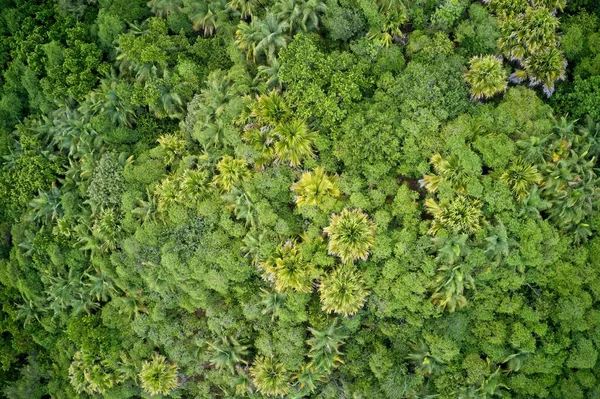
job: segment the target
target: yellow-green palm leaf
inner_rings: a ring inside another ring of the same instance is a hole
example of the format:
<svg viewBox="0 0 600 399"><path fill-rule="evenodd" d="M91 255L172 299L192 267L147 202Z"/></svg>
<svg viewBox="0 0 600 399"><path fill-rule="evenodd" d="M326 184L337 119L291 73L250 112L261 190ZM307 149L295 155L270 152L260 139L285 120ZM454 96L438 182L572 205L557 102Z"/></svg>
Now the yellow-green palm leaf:
<svg viewBox="0 0 600 399"><path fill-rule="evenodd" d="M343 263L352 263L359 259L366 260L369 254L369 250L374 242L376 226L362 211L344 209L339 215L332 215L330 225L323 230L329 237L329 243L328 247L329 253L339 256Z"/></svg>
<svg viewBox="0 0 600 399"><path fill-rule="evenodd" d="M322 279L320 287L320 297L322 305L322 309L326 312L330 313L334 312L346 316L353 315L362 307L369 292L364 287L365 283L362 275L358 270L354 270L347 266L342 266L333 271L331 274Z"/></svg>

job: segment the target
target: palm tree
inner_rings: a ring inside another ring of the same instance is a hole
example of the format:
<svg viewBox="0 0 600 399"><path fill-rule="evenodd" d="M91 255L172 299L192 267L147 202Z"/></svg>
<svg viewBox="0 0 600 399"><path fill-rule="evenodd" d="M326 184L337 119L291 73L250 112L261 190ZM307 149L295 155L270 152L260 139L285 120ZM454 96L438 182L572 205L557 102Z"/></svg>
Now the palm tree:
<svg viewBox="0 0 600 399"><path fill-rule="evenodd" d="M239 186L242 182L246 180L251 176L247 162L243 159L236 159L226 154L217 164L216 167L219 173L213 177L212 183L222 192L230 192L234 186Z"/></svg>
<svg viewBox="0 0 600 399"><path fill-rule="evenodd" d="M92 251L97 250L104 252L109 252L115 250L117 247L119 242L122 229L119 223L121 216L115 209L111 208L103 209L95 215L93 224L90 230L92 235L93 239L84 246L83 249L88 249Z"/></svg>
<svg viewBox="0 0 600 399"><path fill-rule="evenodd" d="M194 131L193 137L207 150L214 148L220 148L228 142L233 133L231 127L221 119L218 119L213 122L208 122L201 125L197 125Z"/></svg>
<svg viewBox="0 0 600 399"><path fill-rule="evenodd" d="M157 209L159 213L163 214L171 207L175 204L180 202L181 198L180 182L172 177L168 177L163 179L160 184L156 185L154 193L156 197Z"/></svg>
<svg viewBox="0 0 600 399"><path fill-rule="evenodd" d="M263 258L262 253L262 248L264 247L267 240L264 232L256 236L256 231L251 231L245 236L243 240L244 246L242 247L242 251L245 257L251 258L253 264L256 265L260 264Z"/></svg>
<svg viewBox="0 0 600 399"><path fill-rule="evenodd" d="M264 20L260 21L254 18L250 24L242 21L239 25L236 35L236 42L239 48L247 51L247 58L257 61L257 57L264 56L266 61L270 61L274 60L279 50L287 45L289 38L287 34L288 26L288 22L279 22L273 13L268 13Z"/></svg>
<svg viewBox="0 0 600 399"><path fill-rule="evenodd" d="M364 287L364 280L362 275L359 271L354 270L347 266L342 266L334 270L322 279L319 289L322 308L325 312L330 313L334 312L346 316L353 315L362 307L369 292Z"/></svg>
<svg viewBox="0 0 600 399"><path fill-rule="evenodd" d="M543 137L536 136L532 136L527 139L520 140L515 143L519 149L523 159L527 162L534 164L538 164L543 163L546 151L548 141L552 135L547 135Z"/></svg>
<svg viewBox="0 0 600 399"><path fill-rule="evenodd" d="M88 281L84 284L87 288L91 296L95 297L96 301L101 302L99 301L107 302L109 299L117 294L117 291L114 286L112 282L108 276L101 272L97 272L97 275L92 275L88 273L84 273L84 277L86 277Z"/></svg>
<svg viewBox="0 0 600 399"><path fill-rule="evenodd" d="M124 87L113 74L109 78L102 79L99 89L90 93L90 94L82 104L78 110L84 115L89 114L90 116L99 113L101 113L109 116L112 122L120 126L132 127L136 120L136 115L135 111L127 97L123 95ZM124 55L120 55L118 59L124 59Z"/></svg>
<svg viewBox="0 0 600 399"><path fill-rule="evenodd" d="M555 46L557 40L557 36L556 32L560 24L558 18L545 8L527 7L524 13L519 15L520 29L516 33L522 43L530 54L537 54L547 49Z"/></svg>
<svg viewBox="0 0 600 399"><path fill-rule="evenodd" d="M284 245L276 249L275 256L260 264L259 267L265 274L266 279L274 283L275 289L279 292L286 292L292 290L297 292L312 293L314 279L318 277L317 269L310 263L304 260L295 242L287 241Z"/></svg>
<svg viewBox="0 0 600 399"><path fill-rule="evenodd" d="M262 297L261 303L264 308L261 313L264 315L270 314L272 322L279 317L281 310L284 306L287 295L283 293L277 292L270 292L262 288L261 298Z"/></svg>
<svg viewBox="0 0 600 399"><path fill-rule="evenodd" d="M512 60L521 61L528 56L537 54L557 46L558 37L556 31L560 25L558 19L554 16L545 8L527 7L524 12L505 15L498 19L501 35L498 44L500 49L506 57Z"/></svg>
<svg viewBox="0 0 600 399"><path fill-rule="evenodd" d="M369 254L369 249L373 245L374 241L376 226L362 211L344 209L339 215L332 215L330 225L323 230L329 237L329 242L328 249L330 254L339 256L344 264L352 263L359 259L366 260Z"/></svg>
<svg viewBox="0 0 600 399"><path fill-rule="evenodd" d="M550 201L543 199L540 195L540 191L537 186L533 186L532 190L530 191L529 195L522 203L522 207L519 213L519 216L523 216L529 218L537 218L541 217L541 211L545 210L551 207Z"/></svg>
<svg viewBox="0 0 600 399"><path fill-rule="evenodd" d="M146 196L147 200L138 200L137 207L132 210L132 213L140 220L142 224L144 224L151 221L155 221L158 210L157 200L155 195L150 192L148 188L146 190Z"/></svg>
<svg viewBox="0 0 600 399"><path fill-rule="evenodd" d="M281 21L285 20L289 27L290 32L294 32L299 30L298 28L305 32L313 30L318 28L319 20L319 14L325 13L327 11L327 7L322 0L284 0L279 2L274 6L273 10L279 20Z"/></svg>
<svg viewBox="0 0 600 399"><path fill-rule="evenodd" d="M527 0L483 0L483 3L488 5L494 12L498 13L502 12L508 15L517 14L524 12L529 5ZM532 0L537 1L539 0Z"/></svg>
<svg viewBox="0 0 600 399"><path fill-rule="evenodd" d="M182 8L182 12L186 14L192 23L194 30L198 31L203 28L203 36L212 36L220 24L219 19L224 17L224 11L226 7L225 0L197 1L195 0L183 0L184 7Z"/></svg>
<svg viewBox="0 0 600 399"><path fill-rule="evenodd" d="M157 118L161 118L182 119L184 114L187 98L181 94L185 82L181 82L180 76L172 75L165 69L161 78L154 79L154 88L157 92L157 96L149 104L149 109L154 113Z"/></svg>
<svg viewBox="0 0 600 399"><path fill-rule="evenodd" d="M522 352L515 353L508 356L500 363L507 365L508 372L515 372L519 371L522 367L526 358L528 357L529 353L524 351L520 351Z"/></svg>
<svg viewBox="0 0 600 399"><path fill-rule="evenodd" d="M112 299L112 300L117 306L119 314L123 314L128 318L126 319L132 320L141 313L147 313L148 310L143 301L144 297L141 290L137 292L132 294L126 292L124 296L118 296Z"/></svg>
<svg viewBox="0 0 600 399"><path fill-rule="evenodd" d="M180 138L174 134L165 134L160 136L157 140L164 154L164 161L165 165L170 166L172 165L185 154L186 142L184 139Z"/></svg>
<svg viewBox="0 0 600 399"><path fill-rule="evenodd" d="M187 203L192 204L196 203L208 193L209 189L208 171L197 169L186 169L183 173L181 177L180 187L182 192L182 195Z"/></svg>
<svg viewBox="0 0 600 399"><path fill-rule="evenodd" d="M291 187L291 190L295 192L296 196L295 201L298 206L315 205L322 205L326 198L336 198L340 196L340 191L336 188L337 177L327 175L322 167L318 166L311 172L304 172L298 182L294 183Z"/></svg>
<svg viewBox="0 0 600 399"><path fill-rule="evenodd" d="M430 198L425 201L425 206L428 212L432 215L434 219L428 233L433 234L437 233L440 229L444 228L455 234L461 233L472 234L480 230L483 222L483 214L481 208L481 201L470 198L464 195L458 195L455 198L438 203L434 200Z"/></svg>
<svg viewBox="0 0 600 399"><path fill-rule="evenodd" d="M264 5L264 0L229 0L227 3L227 7L232 10L239 12L241 19L246 20L249 18L253 18L260 7Z"/></svg>
<svg viewBox="0 0 600 399"><path fill-rule="evenodd" d="M488 237L485 238L488 244L485 250L485 255L490 259L496 261L497 265L501 263L502 259L509 256L512 241L508 239L507 231L503 223L500 220L497 225L490 229Z"/></svg>
<svg viewBox="0 0 600 399"><path fill-rule="evenodd" d="M167 395L178 386L178 368L175 364L167 362L165 357L156 353L154 353L151 361L145 361L142 366L139 376L142 389L147 393L151 395Z"/></svg>
<svg viewBox="0 0 600 399"><path fill-rule="evenodd" d="M522 63L524 68L524 72L518 71L513 74L516 78L512 80L518 81L526 75L529 80L531 86L542 85L543 90L548 98L554 93L554 85L556 81L564 80L566 71L567 62L561 50L554 48L544 51L533 55L525 59Z"/></svg>
<svg viewBox="0 0 600 399"><path fill-rule="evenodd" d="M343 363L341 357L342 353L339 349L347 337L343 332L343 327L337 326L337 319L325 329L320 331L310 327L308 328L313 337L308 339L307 343L310 348L308 354L312 365L319 373L327 375L330 374L331 370L336 367L338 363Z"/></svg>
<svg viewBox="0 0 600 399"><path fill-rule="evenodd" d="M247 363L242 357L249 355L248 347L240 344L233 336L223 336L220 342L208 344L212 351L213 355L210 360L210 363L215 366L217 370L226 369L232 374L235 374L235 366L240 363L246 364Z"/></svg>
<svg viewBox="0 0 600 399"><path fill-rule="evenodd" d="M384 47L389 47L395 39L401 38L403 34L400 28L408 19L408 10L403 0L378 0L377 3L379 7L379 17L373 25L367 34L367 38L374 41L378 45ZM369 19L373 17L372 15Z"/></svg>
<svg viewBox="0 0 600 399"><path fill-rule="evenodd" d="M155 15L159 17L166 18L170 15L178 11L182 5L182 0L149 0L147 5Z"/></svg>
<svg viewBox="0 0 600 399"><path fill-rule="evenodd" d="M263 77L267 79L266 84L269 89L281 89L283 85L279 79L280 64L277 58L275 58L267 65L260 65L258 68L258 73L256 79L263 78Z"/></svg>
<svg viewBox="0 0 600 399"><path fill-rule="evenodd" d="M227 203L227 208L231 209L236 217L236 219L244 219L246 223L246 226L254 227L257 223L256 212L256 208L253 202L247 193L242 191L234 186L230 193L223 196L224 199Z"/></svg>
<svg viewBox="0 0 600 399"><path fill-rule="evenodd" d="M31 217L35 220L47 221L49 218L54 221L58 220L62 216L63 212L61 199L62 193L55 183L53 183L50 192L39 192L38 196L31 201L29 205L32 209Z"/></svg>
<svg viewBox="0 0 600 399"><path fill-rule="evenodd" d="M272 163L275 158L273 146L273 137L271 129L267 127L262 127L260 128L252 128L245 131L242 136L244 141L248 144L256 151L255 156L253 153L253 165L256 170L263 170L268 165Z"/></svg>
<svg viewBox="0 0 600 399"><path fill-rule="evenodd" d="M277 163L288 163L293 167L298 167L305 158L314 158L313 145L317 137L317 133L309 129L305 122L295 118L288 122L277 125L274 131L276 137L276 141L274 145L274 152Z"/></svg>
<svg viewBox="0 0 600 399"><path fill-rule="evenodd" d="M458 156L454 154L447 158L442 157L438 152L431 157L430 163L436 174L432 175L425 174L420 182L421 186L425 187L428 192L432 193L436 193L441 183L449 183L454 190L460 193L466 193L466 186L469 175Z"/></svg>
<svg viewBox="0 0 600 399"><path fill-rule="evenodd" d="M291 383L289 373L285 366L282 362L277 361L273 355L269 355L267 356L260 356L256 358L250 370L251 375L254 383L259 392L267 396L282 396L287 394L290 390Z"/></svg>
<svg viewBox="0 0 600 399"><path fill-rule="evenodd" d="M447 237L436 237L431 239L437 248L437 254L436 261L445 264L455 264L460 259L467 255L470 251L468 243L468 235L464 234L454 235Z"/></svg>
<svg viewBox="0 0 600 399"><path fill-rule="evenodd" d="M506 90L508 79L508 74L504 67L500 58L491 55L485 56L474 56L469 62L469 69L465 74L465 78L468 84L471 88L471 98L478 99L489 98Z"/></svg>
<svg viewBox="0 0 600 399"><path fill-rule="evenodd" d="M107 362L81 351L75 353L68 370L69 376L69 380L74 389L79 393L86 393L91 395L104 393L115 385L124 381L123 376L108 367Z"/></svg>
<svg viewBox="0 0 600 399"><path fill-rule="evenodd" d="M444 362L436 356L432 355L428 346L425 342L419 341L410 345L411 349L411 353L407 356L407 360L409 360L416 365L421 368L425 376L429 376L441 370L441 366Z"/></svg>
<svg viewBox="0 0 600 399"><path fill-rule="evenodd" d="M238 47L239 48L246 51L246 59L256 61L257 55L256 47L262 35L260 23L258 19L253 18L250 24L242 20L239 24L235 34L236 38L235 41Z"/></svg>
<svg viewBox="0 0 600 399"><path fill-rule="evenodd" d="M438 286L432 297L433 303L438 305L439 307L452 313L457 308L461 308L467 305L467 300L464 294L466 289L475 289L474 279L463 269L465 268L461 265L454 266L450 265L446 265L438 268L438 274L436 281Z"/></svg>
<svg viewBox="0 0 600 399"><path fill-rule="evenodd" d="M519 201L522 201L528 197L531 187L536 184L540 184L542 181L542 176L538 171L536 166L525 163L521 158L518 158L508 166L507 170L500 175L500 181L501 181L509 186Z"/></svg>
<svg viewBox="0 0 600 399"><path fill-rule="evenodd" d="M312 362L308 364L303 364L300 369L293 377L296 381L299 389L299 397L305 397L315 392L316 388L317 388L316 383L326 381L324 377L322 372L318 370Z"/></svg>
<svg viewBox="0 0 600 399"><path fill-rule="evenodd" d="M251 106L251 112L250 116L258 119L259 123L263 126L274 126L288 122L291 112L280 93L276 90L272 90L268 93L257 97L256 101Z"/></svg>
<svg viewBox="0 0 600 399"><path fill-rule="evenodd" d="M598 204L600 199L600 179L596 167L596 154L589 150L598 145L595 136L589 134L582 136L568 130L562 132L556 131L560 134L550 146L549 157L544 168L545 183L542 192L544 198L550 202L549 214L550 219L563 229L573 231L576 241L586 240L591 233L591 229L585 221Z"/></svg>

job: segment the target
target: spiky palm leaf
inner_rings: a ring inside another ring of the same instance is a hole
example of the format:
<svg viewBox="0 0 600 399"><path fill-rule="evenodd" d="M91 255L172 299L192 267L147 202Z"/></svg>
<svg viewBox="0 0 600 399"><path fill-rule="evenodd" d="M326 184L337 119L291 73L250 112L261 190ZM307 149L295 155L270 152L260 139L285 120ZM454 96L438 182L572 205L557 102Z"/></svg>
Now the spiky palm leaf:
<svg viewBox="0 0 600 399"><path fill-rule="evenodd" d="M145 361L142 366L139 376L142 389L147 393L151 395L166 395L178 386L178 368L175 364L167 362L165 357L154 352L151 361Z"/></svg>
<svg viewBox="0 0 600 399"><path fill-rule="evenodd" d="M317 137L317 133L310 130L306 123L299 119L292 119L291 121L277 125L274 131L277 138L274 147L274 152L277 163L287 163L293 167L297 167L307 158L314 158L313 144Z"/></svg>
<svg viewBox="0 0 600 399"><path fill-rule="evenodd" d="M227 3L227 7L239 13L240 14L240 18L245 20L249 18L249 17L253 17L260 7L264 5L264 0L229 0Z"/></svg>
<svg viewBox="0 0 600 399"><path fill-rule="evenodd" d="M352 263L359 259L366 260L369 254L369 250L374 242L376 226L362 211L354 209L354 210L345 209L340 213L331 217L330 225L323 230L329 235L329 243L328 247L329 253L339 256L343 263Z"/></svg>
<svg viewBox="0 0 600 399"><path fill-rule="evenodd" d="M449 183L452 187L452 188L460 193L466 193L466 185L469 174L467 170L465 169L458 156L454 154L447 158L442 157L438 152L431 157L430 162L436 174L432 175L426 174L420 182L422 186L424 186L429 193L436 193L441 183Z"/></svg>
<svg viewBox="0 0 600 399"><path fill-rule="evenodd" d="M178 11L183 4L181 0L149 0L147 5L155 15L159 17L166 18L170 15Z"/></svg>
<svg viewBox="0 0 600 399"><path fill-rule="evenodd" d="M536 54L525 59L522 64L529 80L531 86L536 86L541 85L546 96L549 97L554 93L554 85L557 81L564 80L566 71L567 62L561 50L557 48L552 48Z"/></svg>
<svg viewBox="0 0 600 399"><path fill-rule="evenodd" d="M216 168L219 173L213 177L213 184L222 192L230 192L234 186L238 186L244 181L248 179L251 175L247 162L243 159L236 159L228 155L221 158L221 160L217 163Z"/></svg>
<svg viewBox="0 0 600 399"><path fill-rule="evenodd" d="M159 144L164 153L164 161L166 165L173 165L176 161L182 157L185 152L186 141L174 134L165 134L160 136L157 140Z"/></svg>
<svg viewBox="0 0 600 399"><path fill-rule="evenodd" d="M419 341L410 345L411 351L408 355L406 359L419 366L423 371L424 375L428 376L436 373L441 370L441 366L444 362L437 357L431 354L430 349L426 343L422 341Z"/></svg>
<svg viewBox="0 0 600 399"><path fill-rule="evenodd" d="M228 370L231 374L235 374L235 366L241 363L245 364L247 363L242 357L249 355L248 346L241 345L235 337L229 336L223 336L220 342L210 343L208 344L212 352L212 356L210 362L219 370L224 369Z"/></svg>
<svg viewBox="0 0 600 399"><path fill-rule="evenodd" d="M326 312L330 313L334 312L346 316L355 314L363 305L369 292L364 287L365 283L362 275L358 270L353 270L348 266L342 266L334 270L328 275L323 278L319 287L322 309Z"/></svg>
<svg viewBox="0 0 600 399"><path fill-rule="evenodd" d="M187 15L192 23L194 30L198 31L202 28L204 36L212 36L220 25L220 20L226 16L224 16L225 6L225 0L207 1L183 0L184 6L181 11Z"/></svg>
<svg viewBox="0 0 600 399"><path fill-rule="evenodd" d="M271 314L271 320L273 321L279 317L281 310L285 304L285 302L287 295L283 293L277 292L270 292L262 288L261 298L262 297L261 303L264 308L261 313L264 315Z"/></svg>
<svg viewBox="0 0 600 399"><path fill-rule="evenodd" d="M235 187L234 187L231 192L223 196L224 199L227 203L227 208L231 209L238 220L241 219L245 220L246 226L254 227L257 223L256 211L254 203L247 193Z"/></svg>
<svg viewBox="0 0 600 399"><path fill-rule="evenodd" d="M275 359L275 357L271 355L261 356L256 358L250 370L250 374L252 377L255 385L259 392L267 396L282 396L287 394L290 390L291 385L289 373L284 364Z"/></svg>
<svg viewBox="0 0 600 399"><path fill-rule="evenodd" d="M343 363L341 357L342 353L339 348L347 337L343 332L343 327L338 326L337 319L325 329L320 331L310 327L309 330L312 336L307 342L309 348L308 356L311 360L311 364L319 373L328 374L339 364Z"/></svg>
<svg viewBox="0 0 600 399"><path fill-rule="evenodd" d="M508 81L508 74L504 67L500 58L491 55L485 56L474 56L469 62L469 69L465 74L465 78L471 89L471 95L473 99L478 99L489 98L506 90Z"/></svg>
<svg viewBox="0 0 600 399"><path fill-rule="evenodd" d="M438 305L439 307L452 313L457 308L461 308L467 305L467 299L465 295L465 289L475 289L474 279L463 269L465 268L461 265L455 266L441 266L438 270L438 274L436 281L438 287L432 296L433 303Z"/></svg>
<svg viewBox="0 0 600 399"><path fill-rule="evenodd" d="M271 258L259 265L261 270L265 273L265 278L274 283L275 289L279 292L286 292L292 290L298 292L310 293L313 288L313 280L318 277L317 269L310 263L304 260L297 246L293 241L287 241L284 245L276 250L275 256Z"/></svg>
<svg viewBox="0 0 600 399"><path fill-rule="evenodd" d="M523 200L527 197L532 186L536 184L540 184L542 181L542 176L538 171L536 166L528 164L519 158L508 166L507 170L501 174L500 179L501 181L509 186L519 201Z"/></svg>
<svg viewBox="0 0 600 399"><path fill-rule="evenodd" d="M337 177L326 174L323 167L318 166L311 172L304 172L299 180L291 186L291 189L296 195L295 201L298 206L315 205L322 205L326 198L337 198L341 194L338 188L336 187Z"/></svg>
<svg viewBox="0 0 600 399"><path fill-rule="evenodd" d="M480 230L483 222L483 214L481 208L481 202L463 195L457 195L454 199L438 203L434 200L430 198L425 201L425 206L427 210L434 218L428 233L435 234L442 228L448 229L452 233L460 233L473 234Z"/></svg>
<svg viewBox="0 0 600 399"><path fill-rule="evenodd" d="M278 91L272 89L269 93L257 97L256 102L251 105L251 116L257 118L261 125L266 126L273 126L287 122L291 113L289 108Z"/></svg>

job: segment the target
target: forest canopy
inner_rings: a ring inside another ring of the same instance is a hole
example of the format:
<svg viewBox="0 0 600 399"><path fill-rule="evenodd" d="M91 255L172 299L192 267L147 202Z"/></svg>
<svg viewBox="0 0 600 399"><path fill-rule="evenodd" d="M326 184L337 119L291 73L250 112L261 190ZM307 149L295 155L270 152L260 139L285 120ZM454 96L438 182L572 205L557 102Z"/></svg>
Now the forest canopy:
<svg viewBox="0 0 600 399"><path fill-rule="evenodd" d="M0 0L0 399L81 398L230 398L411 399L542 398L589 399L600 397L600 166L600 2L587 0Z"/></svg>

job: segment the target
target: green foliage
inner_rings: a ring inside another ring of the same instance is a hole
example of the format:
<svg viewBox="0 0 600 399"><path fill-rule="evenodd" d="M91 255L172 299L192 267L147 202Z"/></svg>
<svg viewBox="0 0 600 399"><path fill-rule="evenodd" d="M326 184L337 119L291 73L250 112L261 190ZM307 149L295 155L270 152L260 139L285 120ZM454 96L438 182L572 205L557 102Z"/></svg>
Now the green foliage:
<svg viewBox="0 0 600 399"><path fill-rule="evenodd" d="M121 201L121 196L124 191L124 179L122 173L122 166L113 154L106 152L100 159L94 169L87 191L90 203L93 209L99 209L109 207L114 207L119 205Z"/></svg>
<svg viewBox="0 0 600 399"><path fill-rule="evenodd" d="M599 398L598 371L600 268L598 155L600 151L598 99L600 9L591 0L491 0L472 4L465 0L150 0L0 0L0 253L0 396L10 398L140 397L247 398L270 397L309 398ZM517 81L542 90L511 87Z"/></svg>

